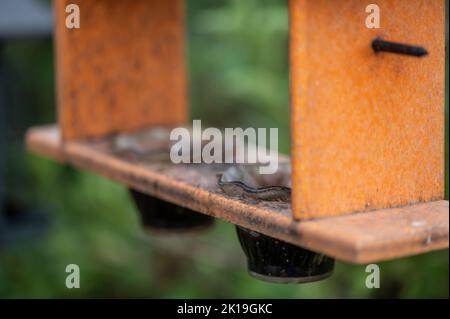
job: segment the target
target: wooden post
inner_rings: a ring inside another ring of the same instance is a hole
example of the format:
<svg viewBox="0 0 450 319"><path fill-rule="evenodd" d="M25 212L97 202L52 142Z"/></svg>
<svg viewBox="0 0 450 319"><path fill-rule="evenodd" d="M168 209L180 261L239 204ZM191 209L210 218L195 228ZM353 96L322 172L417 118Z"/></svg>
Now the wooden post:
<svg viewBox="0 0 450 319"><path fill-rule="evenodd" d="M116 132L121 132L156 125L177 125L184 124L187 115L184 43L184 0L55 0L56 20L57 96L60 126L64 140L89 137L97 137ZM67 29L66 24L66 6L70 4L77 4L80 9L81 24L79 29Z"/></svg>
<svg viewBox="0 0 450 319"><path fill-rule="evenodd" d="M366 28L366 6L371 2L356 0L335 1L323 0L290 0L291 75L293 188L293 213L296 218L301 219L339 215L442 199L444 191L444 111L445 53L444 0L380 0L376 2L380 9L380 29ZM378 37L391 41L423 46L429 54L422 58L383 52L375 53L370 43Z"/></svg>

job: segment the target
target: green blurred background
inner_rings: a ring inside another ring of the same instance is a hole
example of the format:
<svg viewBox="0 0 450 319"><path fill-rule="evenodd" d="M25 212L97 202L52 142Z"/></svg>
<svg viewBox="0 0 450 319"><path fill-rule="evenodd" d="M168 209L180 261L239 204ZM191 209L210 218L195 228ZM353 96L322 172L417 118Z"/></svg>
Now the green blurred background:
<svg viewBox="0 0 450 319"><path fill-rule="evenodd" d="M247 275L245 260L237 239L233 225L218 221L213 229L203 233L175 235L148 235L141 231L138 216L125 188L108 180L28 154L24 149L22 136L29 125L55 122L53 51L51 41L23 42L9 43L5 49L8 67L14 70L15 78L10 80L18 87L20 107L8 120L15 128L10 137L6 154L0 154L6 158L6 187L9 197L27 207L41 207L51 214L52 224L45 236L0 248L0 297L167 297L188 298L207 297L255 298L416 297L448 297L448 250L381 263L381 289L365 288L365 266L337 262L335 273L330 279L316 283L297 285L280 285L261 282ZM286 0L189 0L188 5L188 49L191 113L192 118L201 119L207 125L234 127L278 127L281 152L289 153L288 13ZM74 263L81 267L81 288L69 290L65 287L65 266ZM446 99L446 179L448 180L448 89ZM448 199L448 181L445 192Z"/></svg>

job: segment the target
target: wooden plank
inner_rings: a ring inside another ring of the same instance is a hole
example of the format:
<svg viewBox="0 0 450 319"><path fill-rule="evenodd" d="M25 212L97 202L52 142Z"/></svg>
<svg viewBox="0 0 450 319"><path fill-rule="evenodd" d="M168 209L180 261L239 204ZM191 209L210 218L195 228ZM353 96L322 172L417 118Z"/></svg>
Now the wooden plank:
<svg viewBox="0 0 450 319"><path fill-rule="evenodd" d="M55 0L56 26L57 92L59 119L64 139L102 136L114 132L131 130L150 125L177 125L184 124L187 117L184 41L184 0ZM68 15L65 10L67 4L77 4L80 9L81 24L79 29L67 29L65 23Z"/></svg>
<svg viewBox="0 0 450 319"><path fill-rule="evenodd" d="M170 161L158 159L153 160L125 157L114 153L110 138L95 140L61 142L57 127L43 127L30 130L27 135L27 145L30 150L51 158L62 159L76 167L93 172L133 188L168 201L289 242L347 261L357 263L368 263L410 255L448 247L449 221L447 200L338 217L304 221L292 220L290 203L257 201L231 197L224 194L217 184L217 174L223 172L225 165L174 165Z"/></svg>
<svg viewBox="0 0 450 319"><path fill-rule="evenodd" d="M54 125L48 125L48 126L36 128L32 128L28 130L26 138L26 142L28 150L35 153L45 155L52 159L62 163L65 162L65 158L63 150L63 145L60 132Z"/></svg>
<svg viewBox="0 0 450 319"><path fill-rule="evenodd" d="M355 0L337 1L321 0L290 0L291 27L291 86L292 108L293 210L295 217L302 219L340 215L442 199L444 194L444 107L445 53L444 0L381 0L376 2L380 9L381 19L380 29L367 29L365 23L368 14L364 11L370 2ZM429 54L422 58L382 52L375 53L370 45L377 36L385 40L423 46L427 49Z"/></svg>

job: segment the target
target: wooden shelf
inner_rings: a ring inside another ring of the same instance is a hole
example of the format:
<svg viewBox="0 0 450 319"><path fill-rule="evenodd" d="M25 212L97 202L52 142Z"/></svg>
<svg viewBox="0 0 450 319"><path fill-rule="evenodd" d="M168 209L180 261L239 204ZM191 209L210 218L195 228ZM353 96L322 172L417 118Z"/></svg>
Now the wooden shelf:
<svg viewBox="0 0 450 319"><path fill-rule="evenodd" d="M44 126L30 129L26 136L29 150L56 160L100 175L159 198L194 210L265 234L346 261L356 263L370 263L441 249L448 248L449 240L449 208L448 201L438 201L344 216L299 222L292 219L290 204L279 202L267 202L235 198L225 195L217 184L217 175L223 171L225 165L175 165L167 161L130 159L116 154L112 149L110 137L98 140L70 141L62 143L58 126Z"/></svg>

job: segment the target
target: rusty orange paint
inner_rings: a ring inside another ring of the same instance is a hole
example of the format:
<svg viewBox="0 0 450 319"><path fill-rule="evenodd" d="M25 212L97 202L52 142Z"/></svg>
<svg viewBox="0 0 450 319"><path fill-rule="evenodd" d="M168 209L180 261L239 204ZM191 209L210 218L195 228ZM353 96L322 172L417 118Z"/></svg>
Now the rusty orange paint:
<svg viewBox="0 0 450 319"><path fill-rule="evenodd" d="M112 133L136 129L152 125L177 125L185 122L187 115L184 40L185 25L183 0L55 0L56 19L57 93L59 120L64 139L72 139L90 137L97 137ZM68 15L65 11L66 5L74 3L80 7L81 29L66 29L65 22Z"/></svg>
<svg viewBox="0 0 450 319"><path fill-rule="evenodd" d="M291 115L293 176L293 213L296 218L301 219L340 215L363 211L400 206L444 198L444 85L445 81L444 0L380 0L376 2L381 10L381 29L368 29L365 25L366 14L365 9L370 2L355 0L290 0ZM374 53L370 44L376 36L387 40L424 46L429 52L428 56L419 58L388 53Z"/></svg>

